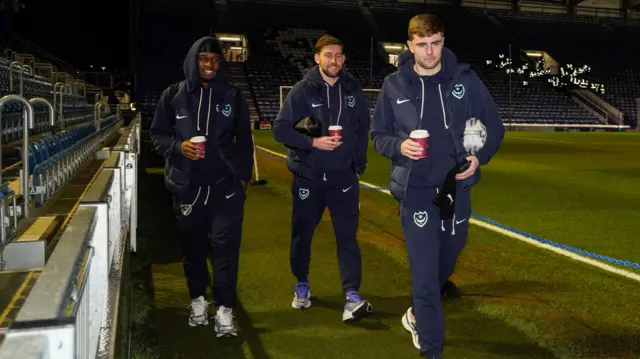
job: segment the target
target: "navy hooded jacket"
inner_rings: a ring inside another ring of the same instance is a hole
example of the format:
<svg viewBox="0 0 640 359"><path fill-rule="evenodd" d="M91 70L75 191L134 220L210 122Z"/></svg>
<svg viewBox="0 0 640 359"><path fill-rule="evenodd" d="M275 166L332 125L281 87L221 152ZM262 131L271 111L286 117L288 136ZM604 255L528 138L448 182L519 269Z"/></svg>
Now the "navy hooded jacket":
<svg viewBox="0 0 640 359"><path fill-rule="evenodd" d="M295 175L311 180L321 177L323 173L350 170L360 175L365 171L367 162L366 155L371 118L361 85L342 70L335 84L331 86L324 81L320 73L318 65L308 71L304 78L295 85L285 98L283 105L274 123L273 135L276 141L283 143L289 148L288 167ZM342 125L342 145L331 151L324 151L312 147L313 137L295 131L295 125L307 116L320 123L321 136L328 136L328 128L332 125Z"/></svg>
<svg viewBox="0 0 640 359"><path fill-rule="evenodd" d="M433 76L419 76L414 70L415 60L413 54L408 50L401 54L397 71L386 77L376 105L372 126L371 136L377 152L392 160L391 181L391 193L399 202L405 198L408 187L427 188L438 188L444 184L447 174L459 164L464 163L468 155L463 147L463 137L467 119L476 117L486 126L487 136L484 147L475 155L481 165L487 164L497 151L504 136L504 128L497 107L485 86L468 64L458 63L454 54L448 48L443 48L441 60L442 70ZM430 134L427 158L414 161L401 154L401 145L409 136L412 131L418 129L427 129ZM462 189L467 190L479 180L480 168L473 176L460 182Z"/></svg>
<svg viewBox="0 0 640 359"><path fill-rule="evenodd" d="M150 128L153 145L157 152L166 158L165 173L165 183L171 192L178 196L189 186L213 185L226 178L232 177L247 182L252 177L253 155L253 141L251 131L248 106L241 91L230 83L231 78L224 59L221 55L220 65L215 77L209 84L208 88L203 88L198 65L199 50L204 41L211 40L219 44L218 40L212 37L203 37L193 44L184 61L183 68L185 79L180 82L177 93L170 99L169 89L164 90L158 102L153 122ZM207 137L205 158L194 161L188 159L181 153L181 143L199 135Z"/></svg>

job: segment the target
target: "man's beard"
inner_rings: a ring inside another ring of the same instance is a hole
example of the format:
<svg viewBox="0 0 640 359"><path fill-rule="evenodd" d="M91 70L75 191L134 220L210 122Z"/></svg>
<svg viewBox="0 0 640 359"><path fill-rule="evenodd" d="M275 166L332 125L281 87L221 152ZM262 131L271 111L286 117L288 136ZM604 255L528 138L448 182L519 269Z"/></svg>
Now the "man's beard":
<svg viewBox="0 0 640 359"><path fill-rule="evenodd" d="M322 67L322 70L325 75L332 78L335 78L339 77L340 72L340 68L337 66L334 67L337 69L335 75L332 75L329 71L329 67L331 66L325 66L327 67Z"/></svg>

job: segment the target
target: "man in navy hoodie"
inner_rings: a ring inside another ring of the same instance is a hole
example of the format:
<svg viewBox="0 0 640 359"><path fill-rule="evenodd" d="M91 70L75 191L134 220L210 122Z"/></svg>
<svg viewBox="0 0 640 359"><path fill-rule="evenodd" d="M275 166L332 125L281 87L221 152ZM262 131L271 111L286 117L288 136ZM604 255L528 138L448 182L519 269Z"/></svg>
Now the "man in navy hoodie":
<svg viewBox="0 0 640 359"><path fill-rule="evenodd" d="M326 35L318 39L315 50L315 60L318 65L308 71L304 79L298 82L288 94L274 124L273 134L276 141L283 143L289 148L288 166L294 177L292 188L293 203L290 263L293 274L297 279L292 307L300 310L311 307L309 283L308 279L312 237L326 207L329 208L336 236L339 268L346 299L342 318L346 324L371 315L373 307L358 294L362 275L360 250L356 237L359 213L359 177L365 170L367 161L368 133L370 126L370 113L360 84L341 70L345 60L342 43L334 37ZM329 126L342 126L342 135L329 136Z"/></svg>
<svg viewBox="0 0 640 359"><path fill-rule="evenodd" d="M400 203L400 215L410 264L413 304L402 317L402 324L412 335L414 346L430 359L440 359L444 340L444 320L441 302L441 291L453 271L459 254L466 243L469 218L471 214L470 189L479 179L479 167L487 163L497 151L504 136L504 129L496 106L485 86L468 65L457 62L455 55L444 47L444 26L436 16L423 14L411 19L408 31L408 50L400 56L398 70L386 78L376 105L371 134L376 151L392 160L391 181L391 193ZM412 131L425 128L430 134L426 158L421 158L421 146L409 138ZM479 134L472 133L475 127L480 128Z"/></svg>
<svg viewBox="0 0 640 359"><path fill-rule="evenodd" d="M236 305L236 288L246 186L252 174L253 156L253 142L250 129L249 110L241 91L231 83L219 41L212 37L204 37L194 43L186 56L183 66L185 80L164 90L158 103L154 119L150 129L154 147L166 159L165 172L165 183L173 196L179 236L183 257L183 266L191 298L189 326L208 325L208 305L206 290L210 283L206 252L211 248L214 277L212 292L218 309L215 318L215 330L217 337L233 337L237 335L233 320L232 308ZM190 139L201 135L206 138L204 153Z"/></svg>

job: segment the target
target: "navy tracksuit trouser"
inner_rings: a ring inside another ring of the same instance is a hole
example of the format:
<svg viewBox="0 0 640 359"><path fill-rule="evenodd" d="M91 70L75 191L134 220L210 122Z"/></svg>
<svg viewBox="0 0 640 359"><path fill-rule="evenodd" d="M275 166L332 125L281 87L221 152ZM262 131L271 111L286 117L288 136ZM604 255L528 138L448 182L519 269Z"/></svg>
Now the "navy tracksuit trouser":
<svg viewBox="0 0 640 359"><path fill-rule="evenodd" d="M358 292L361 282L362 273L360 248L356 238L359 215L359 181L357 175L350 170L323 174L320 178L311 181L295 176L292 186L293 209L292 214L292 234L290 252L290 263L292 272L299 282L307 282L311 255L311 243L314 232L323 215L325 208L329 208L337 243L337 254L343 290L347 292L353 290Z"/></svg>
<svg viewBox="0 0 640 359"><path fill-rule="evenodd" d="M188 188L180 198L174 198L174 210L176 215L179 238L183 257L183 266L191 298L195 299L200 296L207 297L206 290L211 283L207 263L207 259L209 255L213 265L213 282L212 290L216 306L234 307L237 299L236 294L238 268L245 200L245 191L240 181L233 179L227 179L215 185Z"/></svg>
<svg viewBox="0 0 640 359"><path fill-rule="evenodd" d="M408 189L406 199L400 206L400 214L410 266L412 289L413 313L415 317L421 351L431 355L441 352L444 344L444 316L441 300L441 289L453 272L459 255L465 246L467 239L469 217L471 213L470 191L464 191L458 186L455 202L456 206L454 219L441 220L438 207L432 203L437 193L436 189Z"/></svg>

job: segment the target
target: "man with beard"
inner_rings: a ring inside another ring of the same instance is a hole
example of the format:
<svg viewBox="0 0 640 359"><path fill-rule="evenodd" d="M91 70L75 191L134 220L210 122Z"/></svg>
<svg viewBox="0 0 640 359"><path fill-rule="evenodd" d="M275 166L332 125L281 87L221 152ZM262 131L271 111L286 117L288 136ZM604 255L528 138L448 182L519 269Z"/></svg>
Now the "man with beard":
<svg viewBox="0 0 640 359"><path fill-rule="evenodd" d="M293 204L290 261L292 273L297 279L292 307L296 309L305 309L311 307L309 279L308 281L312 236L327 206L330 212L337 243L337 253L342 284L346 299L342 318L345 323L355 322L372 314L372 306L358 294L362 273L360 249L356 237L359 215L359 177L365 170L367 162L368 133L370 125L370 115L361 85L342 70L345 59L342 42L332 36L326 35L317 40L314 59L317 64L288 93L274 124L273 134L276 141L283 143L289 148L288 168L294 175L292 188Z"/></svg>
<svg viewBox="0 0 640 359"><path fill-rule="evenodd" d="M185 80L166 89L160 97L150 131L155 149L166 158L165 182L173 197L179 237L183 256L183 265L191 299L189 325L193 327L208 324L208 305L206 290L210 283L207 261L207 250L211 249L214 279L212 291L217 309L215 317L215 330L217 337L235 337L237 332L233 322L233 308L236 303L236 289L246 186L252 174L253 156L253 142L250 129L249 110L241 91L230 83L230 79L218 40L212 37L204 37L194 43L186 56L183 66Z"/></svg>
<svg viewBox="0 0 640 359"><path fill-rule="evenodd" d="M444 26L436 16L425 14L411 18L408 31L408 50L400 56L398 70L386 78L376 105L371 134L376 151L392 160L391 181L391 193L400 203L400 215L410 264L413 306L408 309L402 319L403 326L411 333L414 346L430 359L440 359L444 341L444 316L441 300L441 293L454 269L458 256L465 245L471 208L470 189L479 179L479 166L487 164L497 151L504 136L504 128L496 106L485 86L467 64L458 63L454 54L444 47ZM428 135L424 148L418 143Z"/></svg>

